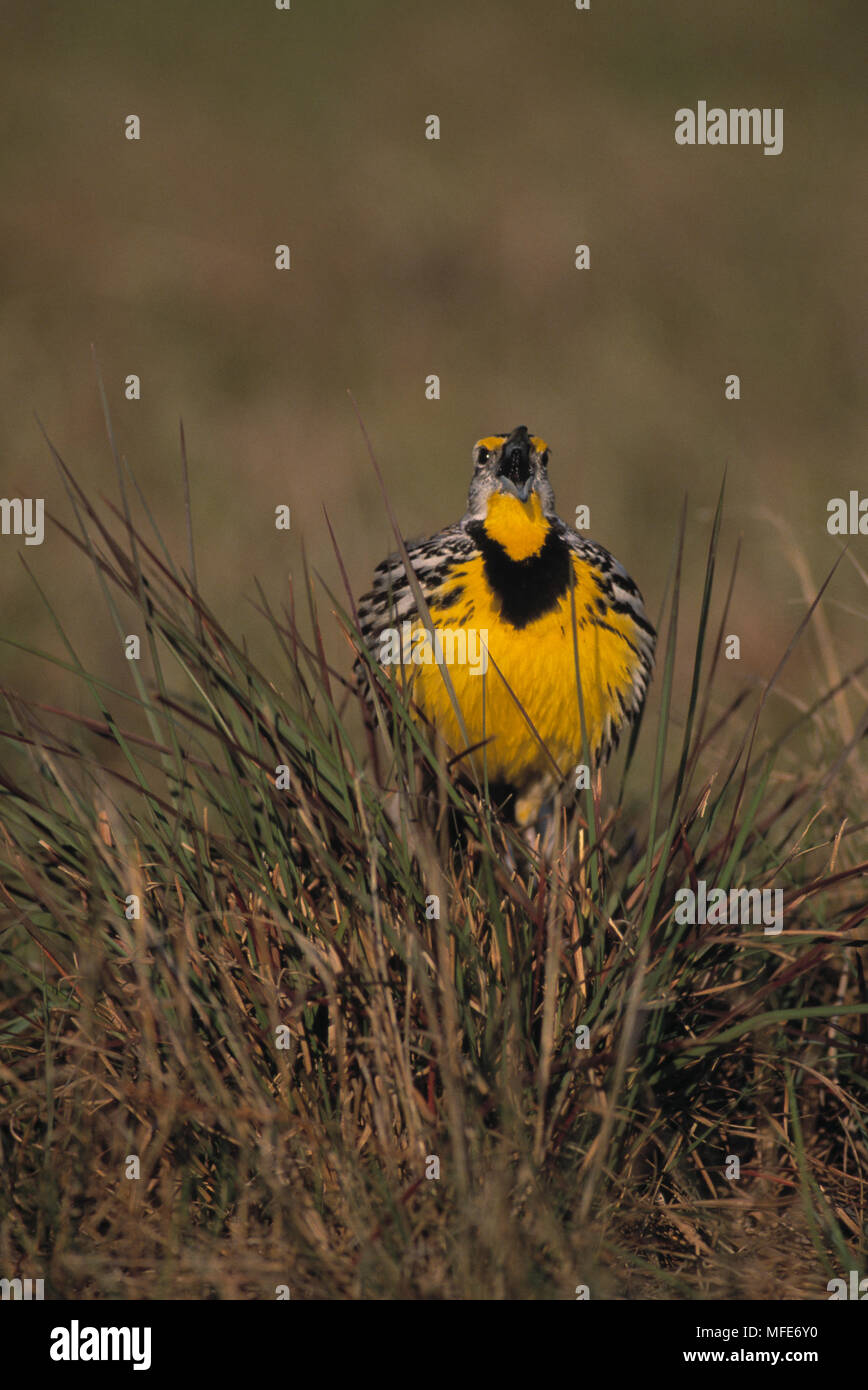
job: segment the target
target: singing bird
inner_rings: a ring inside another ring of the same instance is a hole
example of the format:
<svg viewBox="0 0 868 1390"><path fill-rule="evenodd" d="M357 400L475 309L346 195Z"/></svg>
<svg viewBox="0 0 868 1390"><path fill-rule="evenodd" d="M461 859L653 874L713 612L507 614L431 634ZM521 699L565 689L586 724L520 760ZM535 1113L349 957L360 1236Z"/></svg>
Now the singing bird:
<svg viewBox="0 0 868 1390"><path fill-rule="evenodd" d="M470 761L478 774L513 790L517 825L532 828L557 788L583 761L583 747L595 768L605 762L623 730L639 717L652 671L656 637L635 582L604 547L578 533L558 516L548 470L550 451L545 441L520 427L482 438L475 444L467 510L461 520L425 540L406 544L409 560L428 609L422 612L400 553L391 555L376 568L372 589L359 601L359 625L370 654L382 665L397 664L416 718L430 723L457 759L457 767ZM444 663L451 679L452 692L444 678Z"/></svg>

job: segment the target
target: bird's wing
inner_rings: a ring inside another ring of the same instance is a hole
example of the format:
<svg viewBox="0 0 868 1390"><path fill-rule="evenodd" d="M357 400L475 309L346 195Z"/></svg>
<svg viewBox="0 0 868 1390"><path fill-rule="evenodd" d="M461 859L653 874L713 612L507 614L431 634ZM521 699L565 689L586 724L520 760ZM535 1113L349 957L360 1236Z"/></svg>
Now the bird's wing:
<svg viewBox="0 0 868 1390"><path fill-rule="evenodd" d="M634 631L631 643L637 655L632 707L627 712L631 719L636 717L643 706L653 667L657 633L648 618L640 591L625 569L605 547L583 536L562 522L562 533L575 556L589 568L602 598L614 612L632 619Z"/></svg>
<svg viewBox="0 0 868 1390"><path fill-rule="evenodd" d="M412 622L420 616L416 597L407 576L404 560L399 553L394 553L380 563L375 571L372 589L359 600L358 609L359 626L366 643L370 648L374 647L382 630L408 620ZM406 543L409 560L427 604L441 588L455 564L469 559L478 553L477 545L458 522L426 540Z"/></svg>

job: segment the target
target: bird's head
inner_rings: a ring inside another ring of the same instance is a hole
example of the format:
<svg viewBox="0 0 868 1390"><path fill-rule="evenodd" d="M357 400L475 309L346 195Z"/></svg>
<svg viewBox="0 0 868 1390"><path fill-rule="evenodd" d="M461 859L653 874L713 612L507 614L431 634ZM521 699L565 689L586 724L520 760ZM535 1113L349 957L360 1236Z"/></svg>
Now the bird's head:
<svg viewBox="0 0 868 1390"><path fill-rule="evenodd" d="M491 497L500 494L515 498L519 504L529 505L535 493L543 515L554 515L555 499L547 474L549 448L543 439L529 434L526 426L522 425L507 433L487 436L477 441L473 451L474 471L469 491L468 514L472 519L485 520Z"/></svg>

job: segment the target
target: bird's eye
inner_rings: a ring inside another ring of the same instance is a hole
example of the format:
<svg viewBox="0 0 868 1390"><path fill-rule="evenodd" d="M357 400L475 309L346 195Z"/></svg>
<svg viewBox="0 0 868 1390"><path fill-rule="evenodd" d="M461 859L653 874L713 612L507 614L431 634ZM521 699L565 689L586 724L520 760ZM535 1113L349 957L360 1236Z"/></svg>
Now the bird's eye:
<svg viewBox="0 0 868 1390"><path fill-rule="evenodd" d="M544 469L547 465L549 460L549 452L547 448L540 456L540 462Z"/></svg>
<svg viewBox="0 0 868 1390"><path fill-rule="evenodd" d="M490 451L485 446L480 446L477 453L477 463L481 465L488 461Z"/></svg>

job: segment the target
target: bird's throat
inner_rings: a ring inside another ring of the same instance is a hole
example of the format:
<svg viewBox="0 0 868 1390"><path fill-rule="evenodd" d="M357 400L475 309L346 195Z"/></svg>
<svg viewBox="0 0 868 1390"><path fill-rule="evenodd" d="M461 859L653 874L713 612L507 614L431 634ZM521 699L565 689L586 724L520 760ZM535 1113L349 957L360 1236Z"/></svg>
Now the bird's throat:
<svg viewBox="0 0 868 1390"><path fill-rule="evenodd" d="M538 494L533 490L525 503L506 493L495 493L490 497L483 526L486 536L499 545L512 561L522 561L539 554L545 544L550 528L550 523L543 513Z"/></svg>

